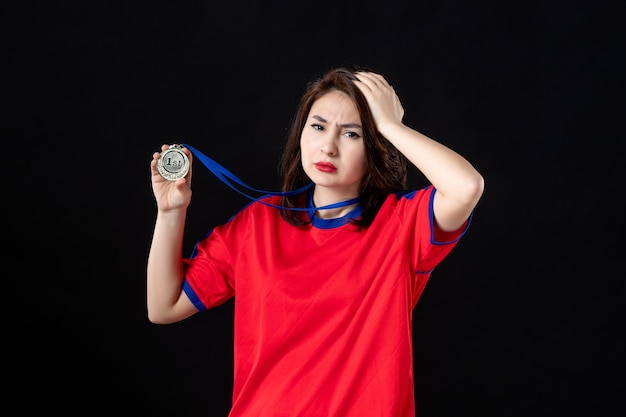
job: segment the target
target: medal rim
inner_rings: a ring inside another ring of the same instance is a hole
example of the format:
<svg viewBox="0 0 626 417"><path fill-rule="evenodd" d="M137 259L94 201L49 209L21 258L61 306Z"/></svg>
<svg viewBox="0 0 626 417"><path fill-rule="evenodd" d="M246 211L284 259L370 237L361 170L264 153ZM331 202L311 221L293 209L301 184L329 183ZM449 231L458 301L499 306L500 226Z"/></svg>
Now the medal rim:
<svg viewBox="0 0 626 417"><path fill-rule="evenodd" d="M164 178L171 181L175 181L186 176L189 170L189 160L187 155L181 150L183 148L179 145L170 145L170 148L162 152L157 162L157 169L160 175ZM183 166L179 172L173 173L166 170L163 166L163 160L166 155L172 152L178 153L182 156L183 162Z"/></svg>

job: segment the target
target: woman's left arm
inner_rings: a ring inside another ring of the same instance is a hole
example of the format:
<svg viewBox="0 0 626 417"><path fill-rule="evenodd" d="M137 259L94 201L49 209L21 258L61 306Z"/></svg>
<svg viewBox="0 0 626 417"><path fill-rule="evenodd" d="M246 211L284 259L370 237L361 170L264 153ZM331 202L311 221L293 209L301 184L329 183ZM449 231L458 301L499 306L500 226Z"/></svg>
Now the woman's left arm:
<svg viewBox="0 0 626 417"><path fill-rule="evenodd" d="M360 82L355 83L364 95L376 122L378 130L426 177L437 190L434 199L434 213L438 226L445 231L455 231L464 224L477 204L484 190L484 180L481 174L462 156L444 145L405 125L402 121L404 110L392 86L379 74L368 72L357 72L357 76Z"/></svg>

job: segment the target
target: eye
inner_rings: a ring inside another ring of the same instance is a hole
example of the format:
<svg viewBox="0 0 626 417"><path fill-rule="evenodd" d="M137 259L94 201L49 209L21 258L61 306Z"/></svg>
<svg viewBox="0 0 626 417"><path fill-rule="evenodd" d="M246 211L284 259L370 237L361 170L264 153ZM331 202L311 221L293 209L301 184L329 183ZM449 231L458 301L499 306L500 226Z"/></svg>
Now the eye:
<svg viewBox="0 0 626 417"><path fill-rule="evenodd" d="M312 126L311 127L316 130L324 130L324 127L323 126L319 124L314 123L310 125Z"/></svg>
<svg viewBox="0 0 626 417"><path fill-rule="evenodd" d="M349 137L347 138L358 139L362 137L357 133L353 131L346 131L344 134L344 136Z"/></svg>

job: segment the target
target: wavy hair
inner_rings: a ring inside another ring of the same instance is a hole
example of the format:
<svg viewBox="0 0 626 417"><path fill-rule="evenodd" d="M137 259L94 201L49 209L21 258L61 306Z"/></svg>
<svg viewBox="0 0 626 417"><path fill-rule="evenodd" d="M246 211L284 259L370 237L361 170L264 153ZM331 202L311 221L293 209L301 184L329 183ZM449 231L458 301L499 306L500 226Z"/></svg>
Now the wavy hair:
<svg viewBox="0 0 626 417"><path fill-rule="evenodd" d="M406 189L407 183L408 160L377 130L375 121L365 98L353 81L357 80L355 72L370 70L358 67L339 67L328 71L309 82L301 98L287 134L286 141L280 161L279 169L283 191L292 191L310 183L310 179L305 173L301 163L300 139L313 103L321 97L332 91L342 92L352 99L359 113L362 125L366 159L366 174L360 184L359 197L362 213L360 218L351 221L360 228L365 228L370 225L388 194ZM301 226L310 222L304 213L297 210L281 209L281 216L292 225ZM306 196L300 195L282 197L282 206L287 207L304 207Z"/></svg>

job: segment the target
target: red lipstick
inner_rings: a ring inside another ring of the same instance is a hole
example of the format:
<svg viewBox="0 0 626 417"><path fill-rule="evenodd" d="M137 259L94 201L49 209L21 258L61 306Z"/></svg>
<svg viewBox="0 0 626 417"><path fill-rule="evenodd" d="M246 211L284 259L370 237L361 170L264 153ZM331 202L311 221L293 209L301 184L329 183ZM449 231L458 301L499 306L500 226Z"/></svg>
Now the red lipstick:
<svg viewBox="0 0 626 417"><path fill-rule="evenodd" d="M337 169L332 163L320 161L321 162L316 162L314 165L318 170L323 172L332 173L337 171Z"/></svg>

